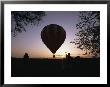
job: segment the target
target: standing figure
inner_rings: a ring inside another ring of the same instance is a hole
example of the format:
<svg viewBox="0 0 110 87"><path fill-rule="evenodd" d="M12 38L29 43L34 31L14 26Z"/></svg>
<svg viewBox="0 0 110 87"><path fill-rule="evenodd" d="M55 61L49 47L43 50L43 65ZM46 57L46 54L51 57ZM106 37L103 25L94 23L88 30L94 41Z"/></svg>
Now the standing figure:
<svg viewBox="0 0 110 87"><path fill-rule="evenodd" d="M71 68L72 66L72 57L71 57L69 52L67 56L66 54L66 66L67 68Z"/></svg>
<svg viewBox="0 0 110 87"><path fill-rule="evenodd" d="M27 58L25 59L29 58L28 53L25 53L24 58Z"/></svg>
<svg viewBox="0 0 110 87"><path fill-rule="evenodd" d="M25 53L24 58L24 63L27 64L28 64L29 58L28 53Z"/></svg>

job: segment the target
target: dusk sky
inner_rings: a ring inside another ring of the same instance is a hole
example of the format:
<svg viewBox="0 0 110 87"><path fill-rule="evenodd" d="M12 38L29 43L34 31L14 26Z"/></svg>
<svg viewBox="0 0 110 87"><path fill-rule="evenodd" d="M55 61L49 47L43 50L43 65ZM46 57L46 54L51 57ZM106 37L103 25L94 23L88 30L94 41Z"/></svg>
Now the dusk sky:
<svg viewBox="0 0 110 87"><path fill-rule="evenodd" d="M52 53L46 46L42 41L41 37L40 33L41 34L42 29L46 26L50 24L56 24L62 26L66 32L66 38L64 42L61 46L56 52L56 54L55 54L57 58L61 58L65 57L65 52L70 53L72 57L73 56L83 56L81 55L85 52L83 52L79 49L77 49L77 47L73 44L69 43L74 40L75 36L76 30L76 25L79 21L77 20L79 20L78 16L79 12L73 11L46 11L46 16L43 17L43 19L38 26L36 25L29 25L25 26L25 27L27 31L25 32L19 33L16 37L12 37L11 40L11 53L12 57L15 57L22 58L25 52L27 52L28 53L30 58L51 58L53 54Z"/></svg>

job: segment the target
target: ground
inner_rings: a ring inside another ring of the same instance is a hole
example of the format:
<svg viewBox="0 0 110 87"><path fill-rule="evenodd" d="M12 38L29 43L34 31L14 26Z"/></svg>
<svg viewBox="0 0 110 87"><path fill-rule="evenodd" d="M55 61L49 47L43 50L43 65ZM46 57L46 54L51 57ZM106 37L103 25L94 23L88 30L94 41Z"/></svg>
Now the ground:
<svg viewBox="0 0 110 87"><path fill-rule="evenodd" d="M42 59L38 58L34 59L30 58L29 60L25 60L22 58L11 58L11 76L14 77L99 77L100 75L100 58L85 58L69 59L70 60L62 59L64 60L60 59Z"/></svg>

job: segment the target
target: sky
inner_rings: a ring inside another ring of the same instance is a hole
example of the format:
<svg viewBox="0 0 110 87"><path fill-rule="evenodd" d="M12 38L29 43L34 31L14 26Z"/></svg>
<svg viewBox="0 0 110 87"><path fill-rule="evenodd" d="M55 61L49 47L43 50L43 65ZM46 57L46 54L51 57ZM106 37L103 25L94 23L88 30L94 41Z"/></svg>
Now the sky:
<svg viewBox="0 0 110 87"><path fill-rule="evenodd" d="M56 52L56 54L55 52L56 58L64 58L65 56L65 52L70 53L72 57L73 56L82 56L82 55L84 52L77 48L78 47L71 43L69 43L75 39L73 38L76 38L75 34L77 33L76 26L76 25L79 21L79 17L78 16L79 12L75 11L46 11L46 16L43 17L43 19L38 26L36 25L30 25L30 24L26 26L25 27L27 31L25 32L20 33L15 37L11 37L11 56L13 57L22 58L26 51L28 53L30 58L52 58L52 53L46 46L42 41L41 37L40 33L41 34L42 29L46 26L50 24L56 24L62 26L66 32L66 38L64 42L61 46Z"/></svg>

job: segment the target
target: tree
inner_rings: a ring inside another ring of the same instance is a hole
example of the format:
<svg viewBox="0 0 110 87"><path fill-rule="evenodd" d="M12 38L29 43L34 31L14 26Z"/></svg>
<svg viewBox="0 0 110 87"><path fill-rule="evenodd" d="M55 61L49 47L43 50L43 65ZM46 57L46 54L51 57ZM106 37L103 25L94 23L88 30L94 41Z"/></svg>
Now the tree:
<svg viewBox="0 0 110 87"><path fill-rule="evenodd" d="M79 49L83 50L87 52L84 54L89 54L87 53L94 55L94 56L98 56L100 53L100 12L98 11L83 11L79 13L79 16L80 20L78 24L76 24L76 28L78 29L78 32L75 34L77 38L73 41L69 43L75 43L76 46L77 44L77 48L81 48Z"/></svg>
<svg viewBox="0 0 110 87"><path fill-rule="evenodd" d="M39 24L39 23L42 19L42 17L46 15L44 11L12 11L11 14L11 27L12 25L11 31L13 36L15 37L17 34L23 32L21 31L26 31L25 26L27 26L29 24L34 25L32 24L36 25L34 24Z"/></svg>

